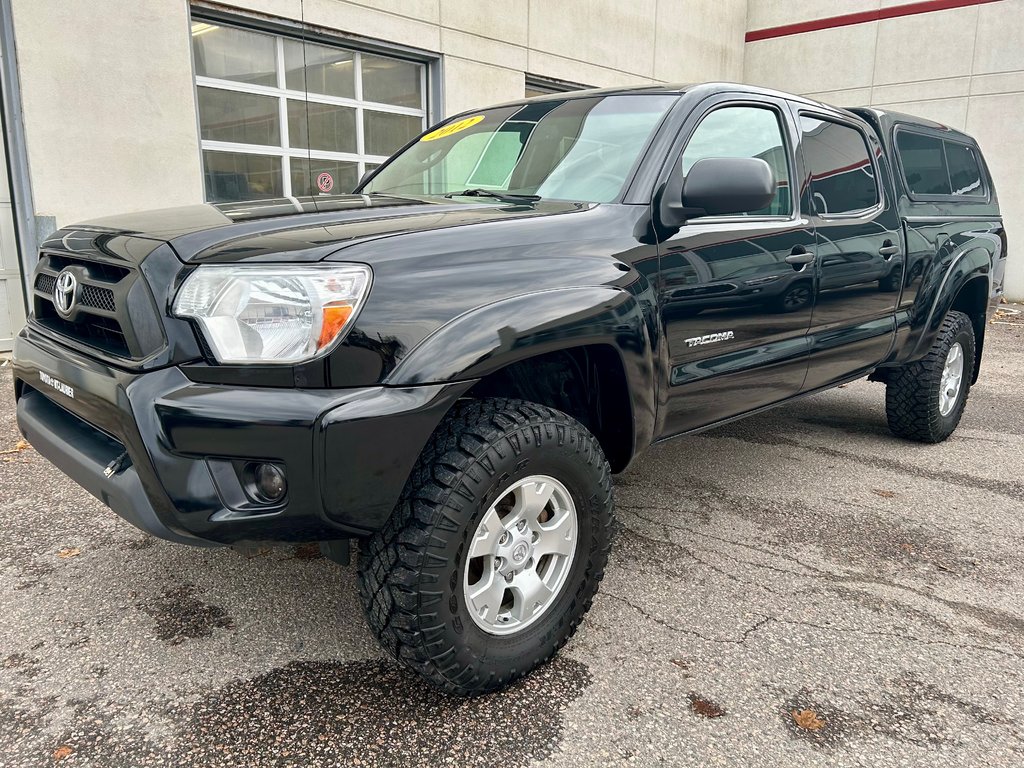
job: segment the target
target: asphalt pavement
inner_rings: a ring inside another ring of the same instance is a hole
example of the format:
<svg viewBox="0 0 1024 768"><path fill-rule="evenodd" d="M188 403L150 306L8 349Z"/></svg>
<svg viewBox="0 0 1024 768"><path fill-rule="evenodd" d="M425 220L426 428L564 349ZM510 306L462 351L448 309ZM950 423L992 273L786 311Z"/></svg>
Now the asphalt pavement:
<svg viewBox="0 0 1024 768"><path fill-rule="evenodd" d="M989 328L985 363L959 430L944 445L924 446L896 440L885 429L883 385L858 382L728 426L653 448L616 482L618 530L608 575L585 623L558 659L505 692L468 701L436 694L382 655L363 623L352 567L337 567L309 547L250 552L204 551L158 541L130 527L17 440L9 369L0 370L0 766L190 766L480 765L508 767L600 765L769 766L1019 766L1024 762L1024 323L1008 315Z"/></svg>

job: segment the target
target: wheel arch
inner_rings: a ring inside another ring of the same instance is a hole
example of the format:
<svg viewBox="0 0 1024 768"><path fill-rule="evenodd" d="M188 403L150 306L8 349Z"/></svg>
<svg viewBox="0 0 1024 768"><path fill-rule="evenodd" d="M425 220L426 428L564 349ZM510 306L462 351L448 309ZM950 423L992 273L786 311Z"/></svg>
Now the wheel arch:
<svg viewBox="0 0 1024 768"><path fill-rule="evenodd" d="M916 360L926 354L936 338L944 318L951 311L963 311L971 320L975 335L975 362L972 383L977 380L982 356L986 323L986 310L991 290L992 272L992 256L986 248L979 246L965 251L953 258L945 271L928 310L927 319L923 324L912 354L908 356L908 360Z"/></svg>
<svg viewBox="0 0 1024 768"><path fill-rule="evenodd" d="M427 338L389 375L386 385L401 386L458 381L477 380L467 396L507 396L537 402L569 413L595 433L616 473L625 468L637 453L652 442L656 414L651 329L636 297L628 291L606 285L534 292L496 302L465 313Z"/></svg>

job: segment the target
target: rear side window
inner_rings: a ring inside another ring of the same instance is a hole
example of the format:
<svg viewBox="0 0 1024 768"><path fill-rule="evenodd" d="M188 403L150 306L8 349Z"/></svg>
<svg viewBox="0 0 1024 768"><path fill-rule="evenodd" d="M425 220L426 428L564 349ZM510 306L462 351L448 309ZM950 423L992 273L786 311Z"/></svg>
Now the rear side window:
<svg viewBox="0 0 1024 768"><path fill-rule="evenodd" d="M970 146L928 135L899 130L896 135L896 144L907 187L911 194L921 196L985 197L985 193L979 162L975 150Z"/></svg>
<svg viewBox="0 0 1024 768"><path fill-rule="evenodd" d="M816 212L820 215L850 215L875 207L880 200L874 169L866 139L860 131L848 125L802 114L801 121L803 156L810 169L812 193Z"/></svg>
<svg viewBox="0 0 1024 768"><path fill-rule="evenodd" d="M974 149L966 145L948 141L943 142L951 181L952 194L958 196L984 197L985 193L981 175L980 164Z"/></svg>

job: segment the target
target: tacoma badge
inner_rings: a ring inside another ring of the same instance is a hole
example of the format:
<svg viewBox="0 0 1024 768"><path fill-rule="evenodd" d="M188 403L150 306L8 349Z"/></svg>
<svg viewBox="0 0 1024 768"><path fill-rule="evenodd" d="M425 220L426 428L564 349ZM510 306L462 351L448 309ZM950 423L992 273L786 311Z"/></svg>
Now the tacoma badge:
<svg viewBox="0 0 1024 768"><path fill-rule="evenodd" d="M734 331L726 331L709 334L702 336L685 339L685 342L689 348L698 346L730 340L734 338Z"/></svg>

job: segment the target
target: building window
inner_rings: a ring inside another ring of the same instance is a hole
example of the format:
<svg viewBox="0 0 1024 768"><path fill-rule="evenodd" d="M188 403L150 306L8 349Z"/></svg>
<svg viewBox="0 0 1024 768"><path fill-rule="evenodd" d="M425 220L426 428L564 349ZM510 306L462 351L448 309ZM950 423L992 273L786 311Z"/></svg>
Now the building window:
<svg viewBox="0 0 1024 768"><path fill-rule="evenodd" d="M193 19L192 39L206 199L211 203L281 197L349 193L366 171L375 167L427 127L426 65L419 63Z"/></svg>
<svg viewBox="0 0 1024 768"><path fill-rule="evenodd" d="M581 90L585 90L594 87L585 85L563 81L536 75L527 74L525 78L525 97L529 98L537 96Z"/></svg>

